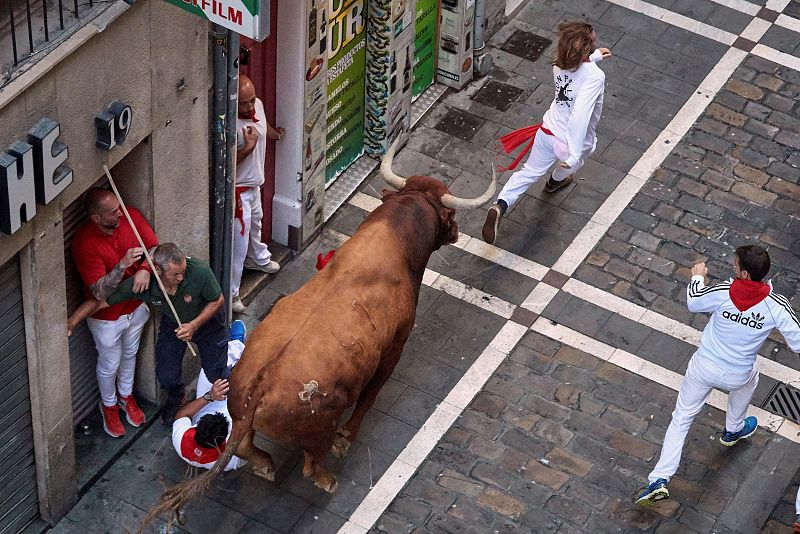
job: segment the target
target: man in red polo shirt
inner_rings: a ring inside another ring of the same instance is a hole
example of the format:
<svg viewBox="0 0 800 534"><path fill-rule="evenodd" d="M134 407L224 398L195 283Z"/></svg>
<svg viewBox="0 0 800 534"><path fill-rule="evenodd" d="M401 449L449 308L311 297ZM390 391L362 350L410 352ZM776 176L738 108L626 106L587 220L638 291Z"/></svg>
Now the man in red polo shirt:
<svg viewBox="0 0 800 534"><path fill-rule="evenodd" d="M113 193L105 189L93 188L86 194L85 203L88 219L77 231L72 244L73 257L79 273L86 286L86 296L104 301L124 278L134 277L134 292L146 291L150 283L150 269L142 258L143 252L129 223L122 215L119 203ZM137 428L145 422L145 416L138 406L133 394L133 386L140 335L150 313L146 304L136 300L129 300L99 311L86 321L93 336L98 354L96 372L101 398L100 408L105 432L114 438L126 434L120 418L119 409L123 410L129 423ZM138 210L129 208L131 218L148 249L159 244L153 230Z"/></svg>

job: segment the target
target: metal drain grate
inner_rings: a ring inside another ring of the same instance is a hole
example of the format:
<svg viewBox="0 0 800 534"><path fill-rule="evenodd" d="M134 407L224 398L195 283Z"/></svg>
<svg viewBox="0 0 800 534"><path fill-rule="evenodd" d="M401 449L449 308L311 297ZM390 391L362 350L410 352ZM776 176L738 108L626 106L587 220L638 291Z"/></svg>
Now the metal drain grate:
<svg viewBox="0 0 800 534"><path fill-rule="evenodd" d="M800 390L784 383L779 383L773 389L762 406L766 410L798 423L800 423Z"/></svg>

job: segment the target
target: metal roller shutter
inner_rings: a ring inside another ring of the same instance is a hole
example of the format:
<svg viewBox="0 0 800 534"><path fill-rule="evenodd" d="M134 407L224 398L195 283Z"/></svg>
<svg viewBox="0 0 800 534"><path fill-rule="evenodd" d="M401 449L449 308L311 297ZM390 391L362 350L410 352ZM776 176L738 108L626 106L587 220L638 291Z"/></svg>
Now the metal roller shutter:
<svg viewBox="0 0 800 534"><path fill-rule="evenodd" d="M77 426L92 410L96 410L100 397L96 376L96 367L97 353L92 335L84 321L74 329L69 339L70 372L73 412L73 419ZM77 228L87 219L81 197L63 211L63 221L65 256L66 293L68 313L71 314L85 299L83 283L73 261L71 246Z"/></svg>
<svg viewBox="0 0 800 534"><path fill-rule="evenodd" d="M0 385L0 440L0 534L18 533L39 515L39 510L29 385L21 284L18 261L15 259L0 267Z"/></svg>

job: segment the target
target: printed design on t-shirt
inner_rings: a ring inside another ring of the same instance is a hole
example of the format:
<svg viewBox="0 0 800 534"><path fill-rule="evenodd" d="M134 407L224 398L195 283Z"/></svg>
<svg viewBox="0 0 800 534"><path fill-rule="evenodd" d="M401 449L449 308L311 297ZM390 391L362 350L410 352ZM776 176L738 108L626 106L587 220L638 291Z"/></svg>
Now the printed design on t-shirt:
<svg viewBox="0 0 800 534"><path fill-rule="evenodd" d="M570 107L574 98L569 95L572 91L569 87L573 80L569 78L566 74L556 76L556 95L555 100L558 105L565 105Z"/></svg>

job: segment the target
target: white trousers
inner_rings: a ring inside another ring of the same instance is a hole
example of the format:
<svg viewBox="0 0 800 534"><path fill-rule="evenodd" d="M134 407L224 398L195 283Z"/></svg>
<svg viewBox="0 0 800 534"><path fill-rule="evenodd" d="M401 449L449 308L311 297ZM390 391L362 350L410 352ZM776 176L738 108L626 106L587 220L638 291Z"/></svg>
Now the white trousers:
<svg viewBox="0 0 800 534"><path fill-rule="evenodd" d="M87 318L87 325L94 339L98 355L96 370L98 384L103 404L108 407L116 405L117 401L117 391L122 396L128 396L132 393L134 380L137 354L139 346L141 333L150 315L149 309L144 303L129 314L120 316L117 320L100 320L91 318Z"/></svg>
<svg viewBox="0 0 800 534"><path fill-rule="evenodd" d="M513 173L497 198L505 201L509 208L513 206L521 195L534 183L548 172L555 163L568 157L568 149L565 143L553 135L549 135L540 130L537 134L529 156L522 169ZM586 151L575 166L569 169L565 169L559 166L554 169L553 178L557 181L562 181L579 170L584 164L585 160L593 151Z"/></svg>
<svg viewBox="0 0 800 534"><path fill-rule="evenodd" d="M742 429L748 406L758 383L759 372L756 365L750 372L736 373L726 371L707 358L699 357L695 354L690 360L686 374L681 384L675 408L672 414L672 419L666 432L659 461L649 476L650 484L661 478L668 480L674 475L678 468L685 440L694 417L701 411L713 388L721 389L729 392L726 416L726 431L737 432Z"/></svg>
<svg viewBox="0 0 800 534"><path fill-rule="evenodd" d="M227 366L230 367L234 366L239 361L244 349L244 344L237 340L232 340L228 342L228 355ZM212 385L206 376L203 369L201 368L198 376L196 390L197 390L196 399L202 397L203 395L211 390ZM214 401L214 403L225 403L224 412L227 413L227 403L224 401ZM222 410L214 410L217 411L224 411Z"/></svg>
<svg viewBox="0 0 800 534"><path fill-rule="evenodd" d="M222 413L229 423L229 436L232 429L232 420L228 409L227 400L220 400L209 403L196 413L192 418L192 425L197 425L198 422L204 415L217 412ZM244 349L244 344L237 340L232 340L228 342L228 366L231 367L239 361ZM207 392L211 390L212 386L201 367L197 381L197 393L196 398L200 398ZM235 455L225 467L225 471L236 469L245 464L246 462ZM210 470L211 465L207 466Z"/></svg>
<svg viewBox="0 0 800 534"><path fill-rule="evenodd" d="M261 200L261 191L259 187L254 187L242 192L241 198L244 227L244 235L242 235L242 222L234 217L233 224L233 242L231 274L231 289L233 294L238 296L245 259L249 260L259 265L267 265L271 259L271 255L266 244L261 242L263 210Z"/></svg>

